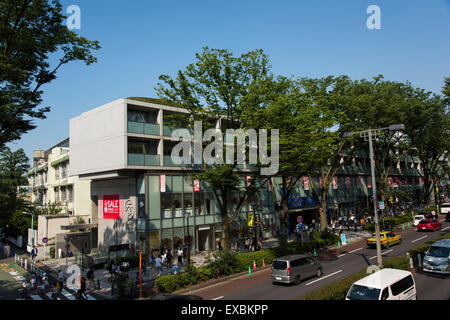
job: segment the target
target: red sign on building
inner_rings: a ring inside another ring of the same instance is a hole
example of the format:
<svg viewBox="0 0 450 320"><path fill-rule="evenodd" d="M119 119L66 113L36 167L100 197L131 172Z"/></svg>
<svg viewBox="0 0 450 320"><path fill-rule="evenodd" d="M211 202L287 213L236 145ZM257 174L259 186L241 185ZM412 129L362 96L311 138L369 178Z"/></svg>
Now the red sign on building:
<svg viewBox="0 0 450 320"><path fill-rule="evenodd" d="M103 219L119 219L120 217L120 196L118 195L104 195L103 198Z"/></svg>
<svg viewBox="0 0 450 320"><path fill-rule="evenodd" d="M197 179L193 181L194 187L194 192L196 192L200 191L200 184L199 179L198 181Z"/></svg>

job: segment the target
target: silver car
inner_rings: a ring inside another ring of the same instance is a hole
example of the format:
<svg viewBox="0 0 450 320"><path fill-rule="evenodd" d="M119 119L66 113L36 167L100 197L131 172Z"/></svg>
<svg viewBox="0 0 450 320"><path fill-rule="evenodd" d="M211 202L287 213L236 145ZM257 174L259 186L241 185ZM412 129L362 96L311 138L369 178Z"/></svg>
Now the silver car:
<svg viewBox="0 0 450 320"><path fill-rule="evenodd" d="M423 262L423 271L444 274L450 274L450 239L442 239L432 244L426 252Z"/></svg>
<svg viewBox="0 0 450 320"><path fill-rule="evenodd" d="M320 277L323 273L323 268L319 261L318 261L313 257L309 255L299 254L292 254L275 259L272 263L272 273L271 278L273 283L279 282L280 283L295 283L296 285L300 284L301 280L307 278L311 277L316 276Z"/></svg>

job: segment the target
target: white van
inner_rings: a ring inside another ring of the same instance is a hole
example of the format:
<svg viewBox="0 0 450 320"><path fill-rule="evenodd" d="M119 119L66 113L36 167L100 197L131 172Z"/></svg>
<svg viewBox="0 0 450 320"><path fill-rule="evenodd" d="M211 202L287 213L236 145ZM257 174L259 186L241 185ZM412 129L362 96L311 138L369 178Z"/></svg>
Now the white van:
<svg viewBox="0 0 450 320"><path fill-rule="evenodd" d="M416 227L419 223L421 220L425 219L425 216L423 215L416 215L414 218L414 226Z"/></svg>
<svg viewBox="0 0 450 320"><path fill-rule="evenodd" d="M415 282L411 272L402 270L386 268L378 271L354 283L347 294L346 300L417 300Z"/></svg>

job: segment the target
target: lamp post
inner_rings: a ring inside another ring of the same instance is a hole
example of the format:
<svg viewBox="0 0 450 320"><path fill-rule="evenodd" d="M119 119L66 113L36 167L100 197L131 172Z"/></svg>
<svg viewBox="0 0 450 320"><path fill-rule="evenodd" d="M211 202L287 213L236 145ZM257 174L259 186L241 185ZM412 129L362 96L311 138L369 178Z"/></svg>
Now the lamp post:
<svg viewBox="0 0 450 320"><path fill-rule="evenodd" d="M344 137L350 137L356 134L360 134L360 137L364 137L367 142L368 139L369 145L369 152L371 167L372 186L373 194L373 202L374 218L376 238L377 259L378 267L382 268L381 244L380 239L380 231L378 218L377 205L377 194L376 185L375 168L375 164L372 139L377 137L377 134L381 133L382 130L388 130L393 131L402 130L406 127L402 124L391 125L391 126L379 129L370 129L362 131L356 132L347 133L343 133L339 136Z"/></svg>
<svg viewBox="0 0 450 320"><path fill-rule="evenodd" d="M32 213L22 212L27 215L31 215L31 248L34 244L33 229L34 221L34 217Z"/></svg>

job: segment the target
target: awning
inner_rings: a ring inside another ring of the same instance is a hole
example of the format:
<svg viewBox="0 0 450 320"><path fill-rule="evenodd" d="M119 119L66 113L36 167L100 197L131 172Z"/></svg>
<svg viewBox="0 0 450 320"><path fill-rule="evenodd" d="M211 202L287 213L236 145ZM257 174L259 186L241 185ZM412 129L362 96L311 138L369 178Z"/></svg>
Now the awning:
<svg viewBox="0 0 450 320"><path fill-rule="evenodd" d="M74 224L76 225L71 225L61 226L61 229L64 230L69 230L86 229L97 228L98 226L98 224Z"/></svg>

